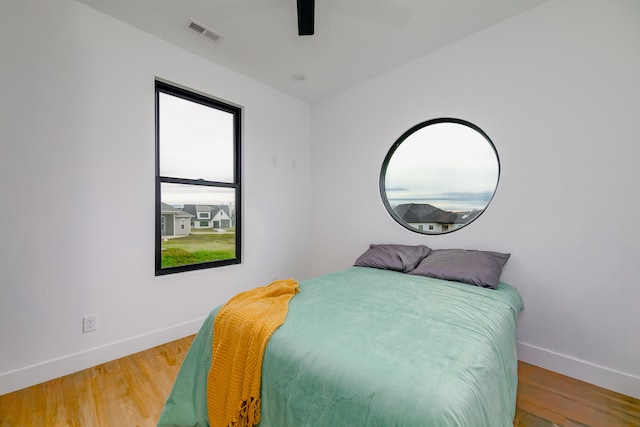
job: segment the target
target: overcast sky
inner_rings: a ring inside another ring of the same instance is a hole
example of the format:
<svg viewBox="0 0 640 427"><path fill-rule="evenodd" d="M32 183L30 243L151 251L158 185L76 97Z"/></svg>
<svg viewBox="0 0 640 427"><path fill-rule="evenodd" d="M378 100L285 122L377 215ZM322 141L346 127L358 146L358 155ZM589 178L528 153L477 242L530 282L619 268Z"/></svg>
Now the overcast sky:
<svg viewBox="0 0 640 427"><path fill-rule="evenodd" d="M161 176L192 179L203 179L209 181L233 183L234 151L233 114L160 92L160 118L159 122L160 132L159 138L160 148L160 172ZM175 184L162 184L162 201L171 205L194 204L220 204L234 202L234 191L229 189Z"/></svg>
<svg viewBox="0 0 640 427"><path fill-rule="evenodd" d="M200 186L163 183L161 185L161 202L176 206L181 206L185 204L215 205L228 204L233 204L235 200L235 189Z"/></svg>
<svg viewBox="0 0 640 427"><path fill-rule="evenodd" d="M387 167L385 178L385 187L389 198L416 198L422 195L429 196L451 193L469 193L494 192L497 183L498 173L498 160L490 143L477 131L467 126L455 123L437 123L420 129L407 138L395 151Z"/></svg>

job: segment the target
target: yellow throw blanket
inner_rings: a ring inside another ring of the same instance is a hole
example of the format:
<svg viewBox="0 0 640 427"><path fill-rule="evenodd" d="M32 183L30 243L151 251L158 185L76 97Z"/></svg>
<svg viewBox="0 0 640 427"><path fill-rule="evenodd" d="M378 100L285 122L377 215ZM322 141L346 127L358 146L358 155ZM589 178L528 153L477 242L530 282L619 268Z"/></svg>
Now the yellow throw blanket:
<svg viewBox="0 0 640 427"><path fill-rule="evenodd" d="M276 281L268 285L240 293L229 300L220 310L215 318L213 339L211 368L208 375L207 398L209 422L212 427L250 427L260 423L260 393L262 362L265 348L270 337L279 326L284 323L288 310L288 302L299 290L298 282L290 279Z"/></svg>

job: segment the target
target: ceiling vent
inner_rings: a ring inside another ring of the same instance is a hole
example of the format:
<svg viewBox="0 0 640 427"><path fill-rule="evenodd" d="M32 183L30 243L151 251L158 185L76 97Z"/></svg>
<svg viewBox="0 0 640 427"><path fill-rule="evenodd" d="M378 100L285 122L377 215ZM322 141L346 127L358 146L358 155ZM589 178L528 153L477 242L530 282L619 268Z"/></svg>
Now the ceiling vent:
<svg viewBox="0 0 640 427"><path fill-rule="evenodd" d="M202 24L192 19L191 18L188 25L188 29L189 29L216 42L218 42L224 38L219 34Z"/></svg>

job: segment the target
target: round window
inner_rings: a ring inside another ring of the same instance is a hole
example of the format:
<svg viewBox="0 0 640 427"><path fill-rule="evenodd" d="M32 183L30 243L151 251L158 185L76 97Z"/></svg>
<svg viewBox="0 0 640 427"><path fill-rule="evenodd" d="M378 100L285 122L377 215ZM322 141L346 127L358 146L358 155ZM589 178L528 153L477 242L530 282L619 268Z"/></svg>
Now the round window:
<svg viewBox="0 0 640 427"><path fill-rule="evenodd" d="M488 136L477 126L464 120L452 118L440 118L423 122L406 131L393 145L384 160L380 176L380 192L385 207L397 222L409 230L426 234L440 234L452 232L471 223L482 214L492 199L498 184L500 173L500 162L494 145Z"/></svg>

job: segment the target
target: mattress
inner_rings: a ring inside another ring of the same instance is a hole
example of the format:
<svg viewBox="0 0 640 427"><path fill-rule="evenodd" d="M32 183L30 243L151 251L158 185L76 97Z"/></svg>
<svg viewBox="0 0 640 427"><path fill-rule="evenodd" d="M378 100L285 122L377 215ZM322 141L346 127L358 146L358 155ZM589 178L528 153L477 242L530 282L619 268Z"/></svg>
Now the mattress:
<svg viewBox="0 0 640 427"><path fill-rule="evenodd" d="M365 267L354 267L300 282L300 292L290 302L286 321L271 337L264 353L261 390L262 408L260 427L307 426L513 426L517 381L516 329L518 313L523 309L522 299L514 287L501 282L496 290L454 282ZM206 401L207 375L210 366L213 322L218 309L214 309L207 318L188 352L160 418L159 426L208 426Z"/></svg>

